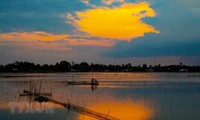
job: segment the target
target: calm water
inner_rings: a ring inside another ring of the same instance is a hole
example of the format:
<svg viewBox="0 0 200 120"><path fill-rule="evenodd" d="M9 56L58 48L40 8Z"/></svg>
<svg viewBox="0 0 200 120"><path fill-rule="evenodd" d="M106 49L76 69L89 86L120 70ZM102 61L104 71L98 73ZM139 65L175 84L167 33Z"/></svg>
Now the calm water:
<svg viewBox="0 0 200 120"><path fill-rule="evenodd" d="M39 84L42 79L42 92L48 92L52 90L53 96L52 98L62 102L69 103L67 102L98 112L111 115L122 120L200 120L200 73L57 73L55 74L0 74L0 120L73 120L94 120L96 119L82 114L75 111L66 109L59 105L50 102L42 103L35 102L31 97L19 97L19 92L28 89L30 82L28 81L34 81ZM68 86L64 83L67 81L90 81L92 77L100 81L100 85L94 90L92 90L91 86ZM37 83L35 86L39 87Z"/></svg>

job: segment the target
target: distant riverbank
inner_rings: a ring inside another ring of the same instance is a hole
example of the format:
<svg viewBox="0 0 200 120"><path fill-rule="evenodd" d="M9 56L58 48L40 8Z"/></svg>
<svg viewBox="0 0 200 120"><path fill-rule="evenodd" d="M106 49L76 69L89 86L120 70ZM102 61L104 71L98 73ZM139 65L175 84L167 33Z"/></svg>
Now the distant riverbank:
<svg viewBox="0 0 200 120"><path fill-rule="evenodd" d="M94 63L88 64L87 62L75 63L74 62L70 63L71 62L65 61L57 62L56 64L52 65L53 64L50 65L46 64L42 65L29 62L17 62L19 61L5 65L0 65L0 73L9 73L7 72L14 73L51 73L70 72L200 72L200 66L190 66L180 63L177 65L159 65L161 64L155 65L149 65L145 64L134 66L130 63L118 65L112 65L98 64Z"/></svg>

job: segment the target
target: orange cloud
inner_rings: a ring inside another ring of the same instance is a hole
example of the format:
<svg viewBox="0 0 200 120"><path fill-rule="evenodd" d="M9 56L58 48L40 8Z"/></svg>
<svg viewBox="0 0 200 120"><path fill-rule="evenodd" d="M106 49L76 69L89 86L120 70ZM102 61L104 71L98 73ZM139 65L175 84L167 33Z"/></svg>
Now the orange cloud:
<svg viewBox="0 0 200 120"><path fill-rule="evenodd" d="M61 51L66 50L70 50L70 48L63 45L58 42L54 42L56 41L66 39L67 35L65 34L53 34L45 32L37 31L33 31L35 32L19 32L1 33L0 36L0 43L2 44L18 46L19 47L24 48L28 51L35 50L56 50Z"/></svg>
<svg viewBox="0 0 200 120"><path fill-rule="evenodd" d="M68 19L69 19L74 22L74 23L78 28L81 31L97 37L106 38L117 39L129 41L133 38L144 36L145 33L150 33L150 32L154 33L158 33L160 32L153 27L149 25L142 22L141 19L147 17L154 17L156 14L153 9L149 7L149 3L145 2L141 2L136 4L128 3L122 4L121 6L112 8L107 7L99 8L92 9L81 12L76 12L78 19L75 19L75 16L72 20L72 16L68 15Z"/></svg>
<svg viewBox="0 0 200 120"><path fill-rule="evenodd" d="M72 39L67 41L72 45L77 46L102 46L107 47L115 45L114 44L114 42L109 40L108 41L106 40L86 40L84 39L80 40L82 39L76 40Z"/></svg>
<svg viewBox="0 0 200 120"><path fill-rule="evenodd" d="M35 32L19 32L1 33L0 36L0 42L3 42L8 44L8 41L12 41L13 42L17 45L20 45L28 47L33 48L35 45L38 49L38 46L42 46L43 49L48 48L59 50L67 50L71 49L66 47L66 46L70 47L71 46L102 46L106 47L111 46L115 43L114 42L110 40L109 41L105 40L87 40L91 37L89 36L85 36L75 35L75 38L71 38L70 36L72 35L64 34L53 34L45 32L37 31L33 31ZM60 40L64 41L62 42L56 42ZM77 40L76 38L77 36ZM34 46L33 45L34 43Z"/></svg>
<svg viewBox="0 0 200 120"><path fill-rule="evenodd" d="M47 42L49 41L62 40L66 38L68 36L65 34L59 34L61 35L52 34L45 32L37 31L33 31L35 32L14 32L2 34L0 34L0 37L4 39L8 39L23 40L21 39L28 41L36 41L34 40L41 41L47 41Z"/></svg>

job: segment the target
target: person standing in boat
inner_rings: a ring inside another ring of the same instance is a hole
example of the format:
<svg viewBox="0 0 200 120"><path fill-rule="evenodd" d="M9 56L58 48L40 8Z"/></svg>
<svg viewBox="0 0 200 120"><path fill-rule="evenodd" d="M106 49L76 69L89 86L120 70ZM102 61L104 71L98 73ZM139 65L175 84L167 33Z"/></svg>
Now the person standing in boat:
<svg viewBox="0 0 200 120"><path fill-rule="evenodd" d="M94 84L95 79L93 77L91 80L92 87Z"/></svg>
<svg viewBox="0 0 200 120"><path fill-rule="evenodd" d="M98 85L98 81L96 79L92 78L91 81L91 85Z"/></svg>

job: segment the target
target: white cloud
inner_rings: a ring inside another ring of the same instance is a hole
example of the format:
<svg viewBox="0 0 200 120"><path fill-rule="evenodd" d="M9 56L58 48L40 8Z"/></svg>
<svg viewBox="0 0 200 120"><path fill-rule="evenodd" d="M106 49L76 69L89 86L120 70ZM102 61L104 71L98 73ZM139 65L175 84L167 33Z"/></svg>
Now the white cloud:
<svg viewBox="0 0 200 120"><path fill-rule="evenodd" d="M83 2L85 4L89 4L89 0L81 0L81 2Z"/></svg>
<svg viewBox="0 0 200 120"><path fill-rule="evenodd" d="M110 5L114 3L115 2L120 2L121 3L126 1L124 0L102 0L102 2L108 5Z"/></svg>

